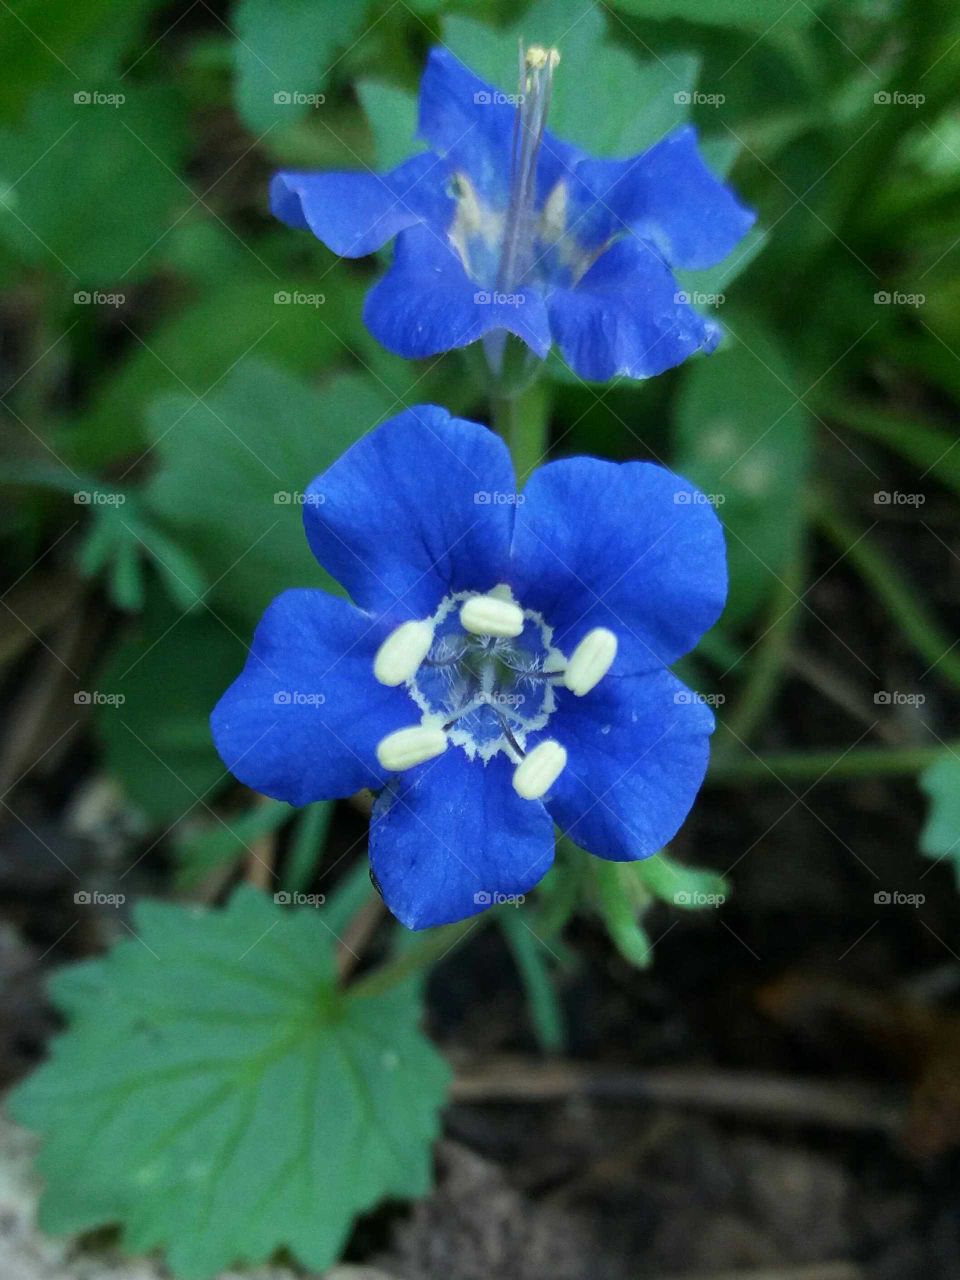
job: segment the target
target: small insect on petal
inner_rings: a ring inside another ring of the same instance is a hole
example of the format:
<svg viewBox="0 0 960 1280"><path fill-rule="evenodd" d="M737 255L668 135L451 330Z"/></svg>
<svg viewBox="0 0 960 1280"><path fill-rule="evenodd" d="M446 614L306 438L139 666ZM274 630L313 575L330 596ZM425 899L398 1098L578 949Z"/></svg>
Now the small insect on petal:
<svg viewBox="0 0 960 1280"><path fill-rule="evenodd" d="M400 685L413 677L430 650L434 633L432 624L424 621L408 621L397 627L381 644L374 658L374 676L381 684L391 687Z"/></svg>
<svg viewBox="0 0 960 1280"><path fill-rule="evenodd" d="M605 628L595 628L586 635L575 648L567 665L564 680L566 687L577 696L583 696L592 690L608 672L616 656L618 646L617 635Z"/></svg>
<svg viewBox="0 0 960 1280"><path fill-rule="evenodd" d="M446 749L448 741L446 733L442 729L423 726L415 726L390 733L380 741L376 749L377 758L382 767L389 772L396 772L408 769L442 754Z"/></svg>
<svg viewBox="0 0 960 1280"><path fill-rule="evenodd" d="M556 740L545 740L530 751L516 769L513 776L513 787L521 798L532 800L541 798L559 777L567 762L567 752Z"/></svg>
<svg viewBox="0 0 960 1280"><path fill-rule="evenodd" d="M524 613L516 603L499 598L493 594L471 597L462 606L460 612L460 621L465 630L477 635L507 638L517 637L524 631Z"/></svg>

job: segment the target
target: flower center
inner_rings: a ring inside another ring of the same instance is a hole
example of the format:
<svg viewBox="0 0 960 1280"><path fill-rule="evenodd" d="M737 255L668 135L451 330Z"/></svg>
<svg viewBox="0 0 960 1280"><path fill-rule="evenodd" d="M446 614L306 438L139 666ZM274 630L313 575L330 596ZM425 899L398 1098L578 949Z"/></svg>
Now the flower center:
<svg viewBox="0 0 960 1280"><path fill-rule="evenodd" d="M551 648L551 630L534 610L523 611L503 593L484 596L463 592L446 597L434 618L434 643L409 686L410 695L423 712L422 723L443 728L452 743L462 748L469 758L489 759L502 750L513 762L522 759L528 734L545 726L556 705L554 686L565 664L562 654Z"/></svg>
<svg viewBox="0 0 960 1280"><path fill-rule="evenodd" d="M396 628L380 645L373 663L374 676L382 685L404 686L421 714L419 723L388 734L376 747L380 765L391 773L408 769L442 754L450 743L460 747L470 760L478 759L485 764L501 751L515 764L514 787L524 799L539 799L552 785L566 766L567 750L550 738L527 749L528 736L545 728L556 707L556 689L561 684L578 698L587 695L609 671L617 652L616 635L605 628L593 628L577 645L568 660L552 643L553 630L536 610L522 609L505 583L488 593L464 591L447 595L432 618L405 622Z"/></svg>

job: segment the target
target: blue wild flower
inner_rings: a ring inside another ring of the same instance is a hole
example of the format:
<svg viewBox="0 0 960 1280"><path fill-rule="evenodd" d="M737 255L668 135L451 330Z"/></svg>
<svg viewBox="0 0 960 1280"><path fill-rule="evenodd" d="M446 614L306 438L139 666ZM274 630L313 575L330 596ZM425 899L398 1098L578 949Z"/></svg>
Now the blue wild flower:
<svg viewBox="0 0 960 1280"><path fill-rule="evenodd" d="M636 860L652 855L671 839L687 814L705 775L713 713L668 670L719 617L727 589L721 524L694 486L654 464L578 457L549 463L534 472L520 495L506 445L487 429L431 405L410 408L364 437L311 484L304 502L305 533L318 560L349 594L351 601L316 590L288 590L271 603L257 629L245 668L212 712L213 737L226 767L249 787L297 806L370 788L378 793L369 831L372 869L390 911L411 929L457 921L535 885L553 863L555 823L581 846L607 860Z"/></svg>
<svg viewBox="0 0 960 1280"><path fill-rule="evenodd" d="M721 328L691 307L672 269L700 269L721 262L745 235L755 219L701 161L693 127L680 127L642 154L626 160L595 159L551 134L545 127L558 52L533 46L521 55L521 93L510 96L491 88L442 47L431 51L419 94L419 137L429 148L382 176L371 172L280 172L271 183L273 212L289 225L309 229L339 256L367 256L396 236L394 264L366 299L364 322L382 345L405 358L429 357L483 339L491 365L498 369L507 332L516 335L541 359L555 341L570 367L583 378L604 381L618 375L645 379L677 364L697 350L713 350Z"/></svg>

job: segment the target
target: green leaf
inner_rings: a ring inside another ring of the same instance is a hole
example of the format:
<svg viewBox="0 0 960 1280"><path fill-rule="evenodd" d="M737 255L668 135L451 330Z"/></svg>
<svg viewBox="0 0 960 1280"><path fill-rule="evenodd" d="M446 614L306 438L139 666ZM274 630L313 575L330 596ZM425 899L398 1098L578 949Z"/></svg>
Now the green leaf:
<svg viewBox="0 0 960 1280"><path fill-rule="evenodd" d="M728 342L713 356L694 362L686 371L676 415L674 461L677 471L694 481L715 505L726 532L731 588L723 622L729 627L741 626L761 607L797 553L804 526L803 494L810 470L812 439L810 415L795 396L796 383L790 368L773 342L742 316L730 314Z"/></svg>
<svg viewBox="0 0 960 1280"><path fill-rule="evenodd" d="M334 801L319 801L305 807L298 821L296 833L282 879L284 889L295 892L305 891L310 883L324 852L327 837L335 806ZM367 890L371 887L364 867ZM335 932L339 932L338 927L331 925ZM330 920L329 912L326 918Z"/></svg>
<svg viewBox="0 0 960 1280"><path fill-rule="evenodd" d="M960 759L952 752L945 752L942 756L925 770L919 779L920 787L929 798L930 807L926 823L920 835L920 850L926 856L937 861L946 857L953 862L957 885L960 891Z"/></svg>
<svg viewBox="0 0 960 1280"><path fill-rule="evenodd" d="M375 157L378 170L386 170L395 167L420 148L416 140L417 124L417 97L411 92L393 85L367 79L357 82L356 89L373 134Z"/></svg>
<svg viewBox="0 0 960 1280"><path fill-rule="evenodd" d="M195 557L213 584L207 603L252 624L272 598L287 587L331 585L307 547L302 527L302 499L309 482L396 405L380 385L358 375L345 375L327 385L322 392L253 357L232 371L202 404L183 394L161 398L150 415L159 466L143 497L156 519Z"/></svg>
<svg viewBox="0 0 960 1280"><path fill-rule="evenodd" d="M177 176L185 151L185 136L178 98L170 88L129 86L121 90L108 86L102 92L127 97L117 106L95 101L74 102L74 91L91 97L101 90L95 85L47 92L34 99L25 125L0 131L0 236L29 264L65 274L81 285L111 287L122 292L123 284L143 275L169 224L176 203L190 203L191 193Z"/></svg>
<svg viewBox="0 0 960 1280"><path fill-rule="evenodd" d="M540 1048L546 1053L556 1053L562 1051L566 1039L563 1011L555 988L550 965L547 958L548 948L532 929L523 922L515 908L508 907L498 913L498 920L513 954L525 991L530 1015Z"/></svg>
<svg viewBox="0 0 960 1280"><path fill-rule="evenodd" d="M6 71L0 82L0 117L19 117L30 94L42 85L55 80L72 94L104 81L119 81L122 77L118 68L123 48L134 45L151 8L155 7L154 0L125 0L122 6L114 0L85 0L81 5L74 0L21 0L7 7L0 29L0 63ZM130 57L131 63L143 49Z"/></svg>
<svg viewBox="0 0 960 1280"><path fill-rule="evenodd" d="M58 442L61 453L88 466L119 457L136 458L146 449L145 420L148 407L163 391L204 397L232 369L254 354L296 373L331 367L348 356L360 337L361 284L349 270L335 267L322 286L327 300L321 307L276 303L277 295L291 296L295 286L306 293L312 289L310 274L300 279L281 278L264 268L261 279L229 278L192 305L184 305L149 332L136 325L137 338L131 341L127 356L100 386L86 415ZM238 246L249 270L257 269L256 260Z"/></svg>
<svg viewBox="0 0 960 1280"><path fill-rule="evenodd" d="M689 866L676 860L664 850L652 857L635 863L624 864L625 870L633 874L649 893L667 903L686 909L695 909L721 905L729 895L729 885L721 874L712 870Z"/></svg>
<svg viewBox="0 0 960 1280"><path fill-rule="evenodd" d="M450 1071L418 1029L420 1003L410 983L368 998L338 990L322 908L285 912L250 888L241 888L224 910L206 912L178 905L142 902L134 915L134 937L121 941L107 956L58 975L53 993L71 1026L55 1043L50 1061L17 1090L11 1106L16 1119L44 1136L39 1165L47 1187L41 1210L43 1229L57 1234L119 1224L125 1248L138 1252L164 1247L173 1272L184 1280L201 1280L232 1264L258 1264L285 1247L307 1268L322 1270L336 1260L356 1216L388 1196L421 1196L430 1186L431 1151Z"/></svg>
<svg viewBox="0 0 960 1280"><path fill-rule="evenodd" d="M811 4L794 0L615 0L617 9L636 17L653 20L681 19L691 22L758 29L766 33L774 27L783 24L790 26L808 25L815 17L815 11L823 2Z"/></svg>
<svg viewBox="0 0 960 1280"><path fill-rule="evenodd" d="M94 724L105 753L107 769L118 778L132 800L157 824L178 819L228 777L212 745L208 719L214 705L242 664L246 653L244 643L206 610L198 607L185 615L173 609L157 589L148 589L145 616L116 647L97 676L96 692L109 700L98 699Z"/></svg>
<svg viewBox="0 0 960 1280"><path fill-rule="evenodd" d="M593 154L625 156L642 151L686 118L699 67L698 58L679 53L640 63L628 51L607 41L603 5L586 9L578 0L543 0L507 31L498 32L468 17L450 16L443 23L444 41L469 67L507 92L517 91L517 41L558 46L562 59L554 78L549 125L557 136L585 147Z"/></svg>
<svg viewBox="0 0 960 1280"><path fill-rule="evenodd" d="M343 51L360 36L365 24L366 5L363 0L334 4L320 4L315 0L240 0L234 19L236 26L236 96L238 112L253 132L261 133L280 123L293 123L313 109L309 97L319 94ZM321 102L315 109L324 109Z"/></svg>

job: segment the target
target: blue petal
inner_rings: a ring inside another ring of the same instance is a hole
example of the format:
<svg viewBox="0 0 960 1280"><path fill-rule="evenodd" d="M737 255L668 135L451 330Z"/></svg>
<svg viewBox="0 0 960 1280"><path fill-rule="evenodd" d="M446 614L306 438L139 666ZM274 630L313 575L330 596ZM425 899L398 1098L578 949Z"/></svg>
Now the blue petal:
<svg viewBox="0 0 960 1280"><path fill-rule="evenodd" d="M689 650L722 613L727 583L723 531L714 511L692 485L657 465L643 462L615 463L589 458L574 458L553 462L533 472L516 513L511 581L518 600L526 607L537 609L554 629L554 644L569 656L578 641L593 627L602 626L614 631L620 642L613 672L634 675L672 663Z"/></svg>
<svg viewBox="0 0 960 1280"><path fill-rule="evenodd" d="M514 494L516 483L508 451L500 438L477 424L451 417L445 409L427 405L406 410L362 438L309 486L303 520L311 547L319 561L347 590L359 606L395 620L431 616L447 593L465 589L486 590L505 580L514 507L489 496L493 493Z"/></svg>
<svg viewBox="0 0 960 1280"><path fill-rule="evenodd" d="M618 861L635 860L655 854L672 838L688 814L706 773L713 717L708 707L669 672L663 670L636 677L606 677L591 693L579 698L565 690L558 691L558 707L551 719L548 736L561 742L568 752L568 764L544 801L558 826L581 847L598 856Z"/></svg>
<svg viewBox="0 0 960 1280"><path fill-rule="evenodd" d="M447 159L452 169L467 174L480 197L493 208L505 209L509 194L517 110L515 103L518 85L511 85L507 94L478 77L445 47L432 48L420 86L418 136ZM538 159L537 184L538 199L543 200L561 176L571 175L585 153L545 130Z"/></svg>
<svg viewBox="0 0 960 1280"><path fill-rule="evenodd" d="M417 722L417 714L404 688L387 688L376 681L372 671L375 652L386 632L346 602L315 590L288 590L272 602L258 626L246 665L212 712L211 725L215 745L227 769L251 788L294 805L349 795L360 789L381 787L386 776L375 758L375 746L385 734Z"/></svg>
<svg viewBox="0 0 960 1280"><path fill-rule="evenodd" d="M509 187L511 154L516 109L490 85L477 76L444 47L435 47L430 52L420 87L418 136L447 159L453 169L468 174L480 195L496 204L505 203Z"/></svg>
<svg viewBox="0 0 960 1280"><path fill-rule="evenodd" d="M310 230L336 254L346 257L359 257L372 253L402 230L425 220L448 226L454 212L453 200L446 190L448 168L437 156L426 153L414 156L384 176L370 172L280 172L272 178L270 195L273 214L290 225Z"/></svg>
<svg viewBox="0 0 960 1280"><path fill-rule="evenodd" d="M486 764L468 761L460 749L451 747L441 757L402 774L379 796L371 819L370 852L372 868L388 907L403 924L414 929L454 922L481 912L496 900L495 895L525 895L552 866L554 849L553 822L541 802L521 800L512 787L513 766L501 755Z"/></svg>
<svg viewBox="0 0 960 1280"><path fill-rule="evenodd" d="M586 159L576 167L572 213L577 235L597 245L626 227L653 244L671 266L690 270L713 266L729 254L752 226L756 216L739 203L729 188L713 176L698 153L696 129L685 125L638 157L622 161Z"/></svg>
<svg viewBox="0 0 960 1280"><path fill-rule="evenodd" d="M649 245L633 236L616 241L588 270L573 289L558 289L548 297L551 331L568 364L581 378L604 382L618 375L640 378L653 376L680 363L697 350L713 351L721 333L717 323L705 319L687 302L669 268Z"/></svg>
<svg viewBox="0 0 960 1280"><path fill-rule="evenodd" d="M397 239L394 261L388 273L368 294L363 319L376 339L388 349L406 358L423 358L468 345L488 332L506 329L527 343L541 359L548 353L551 341L547 310L541 293L526 287L522 293L498 294L468 278L460 258L445 237L425 225L404 230Z"/></svg>

